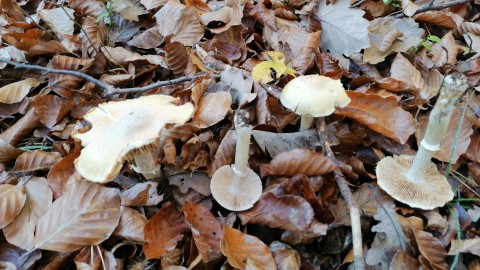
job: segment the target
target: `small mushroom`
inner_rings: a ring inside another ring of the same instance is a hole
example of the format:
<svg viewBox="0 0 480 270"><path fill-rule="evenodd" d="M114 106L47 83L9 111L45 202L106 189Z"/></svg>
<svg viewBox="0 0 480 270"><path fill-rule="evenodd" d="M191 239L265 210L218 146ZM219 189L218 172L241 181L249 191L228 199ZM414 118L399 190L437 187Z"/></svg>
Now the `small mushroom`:
<svg viewBox="0 0 480 270"><path fill-rule="evenodd" d="M74 162L75 167L82 177L88 180L101 183L112 181L118 174L125 160L134 157L136 164L136 170L148 176L156 175L160 170L149 150L158 140L160 134L167 124L183 124L191 118L194 108L190 102L178 107L179 99L164 95L152 95L123 101L103 103L87 112L83 118L91 123L91 129L84 133L77 131L72 132L72 138L80 140L83 148L80 155Z"/></svg>
<svg viewBox="0 0 480 270"><path fill-rule="evenodd" d="M288 82L283 89L280 98L281 103L287 108L295 112L296 114L301 115L301 122L300 131L309 129L312 125L314 117L322 117L330 115L334 112L336 107L342 108L348 105L351 101L346 93L340 80L336 80L320 75L307 75L303 76L300 76Z"/></svg>
<svg viewBox="0 0 480 270"><path fill-rule="evenodd" d="M236 211L242 211L253 207L254 203L258 201L262 193L262 183L260 177L252 170L248 166L249 148L251 132L251 127L247 125L245 119L238 115L235 115L236 142L235 163L232 165L225 165L216 170L212 177L210 186L212 194L216 201L223 207L229 210Z"/></svg>
<svg viewBox="0 0 480 270"><path fill-rule="evenodd" d="M415 156L403 155L383 158L377 165L376 170L378 185L385 191L395 199L412 207L428 210L443 206L449 201L453 199L454 195L448 182L445 176L438 171L436 166L431 160L433 152L440 150L441 141L447 129L451 116L456 104L468 88L467 79L463 74L457 73L446 76L440 95L436 103L429 116L429 122L423 139Z"/></svg>

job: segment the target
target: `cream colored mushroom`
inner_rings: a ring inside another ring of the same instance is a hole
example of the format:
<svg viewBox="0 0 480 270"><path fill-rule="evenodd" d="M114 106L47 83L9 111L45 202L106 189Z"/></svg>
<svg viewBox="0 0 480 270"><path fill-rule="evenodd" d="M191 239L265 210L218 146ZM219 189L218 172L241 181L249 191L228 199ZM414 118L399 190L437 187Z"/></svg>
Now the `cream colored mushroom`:
<svg viewBox="0 0 480 270"><path fill-rule="evenodd" d="M235 164L223 166L216 170L212 177L210 185L212 194L216 201L223 207L229 210L236 211L242 211L253 207L254 203L258 201L262 193L262 183L260 177L252 170L248 166L249 148L251 132L251 127L247 125L236 114L235 119L236 137L237 135L236 143Z"/></svg>
<svg viewBox="0 0 480 270"><path fill-rule="evenodd" d="M86 179L95 182L103 183L111 181L117 176L125 160L134 155L137 165L136 169L142 173L149 174L156 174L160 169L153 161L151 154L148 150L149 146L155 143L166 124L183 124L191 118L194 110L193 106L190 102L178 107L179 99L164 95L151 95L123 101L103 103L89 111L83 118L92 124L91 129L84 133L76 131L72 132L72 138L80 140L83 148L80 155L74 162L76 170Z"/></svg>
<svg viewBox="0 0 480 270"><path fill-rule="evenodd" d="M385 191L395 199L410 206L426 210L432 209L443 206L449 201L453 199L454 195L448 182L445 176L438 171L435 164L431 160L433 152L439 150L441 141L447 129L451 116L456 104L468 88L467 79L463 74L457 73L446 76L440 95L429 117L429 122L423 139L415 156L403 155L383 158L377 165L376 172L378 185Z"/></svg>
<svg viewBox="0 0 480 270"><path fill-rule="evenodd" d="M304 76L300 76L292 80L284 87L280 96L281 103L287 108L295 112L296 114L301 115L301 124L300 129L301 131L309 129L313 123L314 117L320 117L327 116L333 113L336 107L342 108L348 105L351 101L346 93L340 80L336 80L320 75L306 75Z"/></svg>

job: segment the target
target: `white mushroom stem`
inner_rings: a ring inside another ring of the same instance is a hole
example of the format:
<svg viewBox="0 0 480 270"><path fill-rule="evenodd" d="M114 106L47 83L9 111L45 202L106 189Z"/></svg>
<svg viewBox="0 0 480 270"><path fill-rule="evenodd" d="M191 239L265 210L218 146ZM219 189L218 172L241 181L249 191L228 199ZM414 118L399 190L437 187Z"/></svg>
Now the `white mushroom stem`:
<svg viewBox="0 0 480 270"><path fill-rule="evenodd" d="M309 115L303 115L302 114L301 119L300 131L308 130L312 126L314 119L314 117Z"/></svg>
<svg viewBox="0 0 480 270"><path fill-rule="evenodd" d="M422 140L412 165L407 174L408 180L417 183L425 182L425 172L431 161L432 156L434 152L440 150L440 143L446 132L453 112L457 103L468 88L466 77L459 72L446 76L440 95L436 103L429 116L429 120L423 140Z"/></svg>
<svg viewBox="0 0 480 270"><path fill-rule="evenodd" d="M236 143L235 162L233 166L234 176L232 186L232 190L236 190L240 188L243 180L246 175L248 166L249 150L250 139L251 133L251 127L240 123L236 124Z"/></svg>

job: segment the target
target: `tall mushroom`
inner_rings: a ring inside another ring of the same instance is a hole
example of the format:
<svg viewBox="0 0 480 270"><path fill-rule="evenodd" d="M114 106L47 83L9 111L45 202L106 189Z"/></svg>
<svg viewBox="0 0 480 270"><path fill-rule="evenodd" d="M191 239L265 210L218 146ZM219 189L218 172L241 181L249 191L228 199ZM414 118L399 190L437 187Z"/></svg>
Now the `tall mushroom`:
<svg viewBox="0 0 480 270"><path fill-rule="evenodd" d="M414 207L427 210L442 206L449 201L453 199L454 195L449 184L446 180L445 176L438 172L436 166L431 160L434 151L438 151L441 146L441 141L447 129L452 114L456 104L468 88L466 75L455 73L446 76L438 99L429 116L429 122L423 139L415 156L403 155L383 158L377 165L376 172L378 185L395 199L399 201Z"/></svg>
<svg viewBox="0 0 480 270"><path fill-rule="evenodd" d="M335 107L339 107L341 108L347 106L351 100L347 95L341 82L321 75L307 75L303 76L299 76L286 84L281 93L280 98L281 103L287 108L295 112L296 114L301 115L301 122L300 131L309 129L312 125L314 117L321 117L330 115L335 111Z"/></svg>
<svg viewBox="0 0 480 270"><path fill-rule="evenodd" d="M117 176L125 160L134 157L137 171L146 175L154 175L159 172L159 168L154 161L149 150L151 145L155 143L166 124L183 124L191 118L194 108L190 102L178 107L179 99L164 95L151 95L123 101L103 103L89 111L83 118L92 124L91 129L84 133L77 131L72 132L72 138L80 140L83 148L80 155L74 162L76 170L86 179L95 182L103 183L111 181Z"/></svg>
<svg viewBox="0 0 480 270"><path fill-rule="evenodd" d="M240 116L236 114L234 119L236 132L236 142L235 163L232 165L225 165L216 170L212 177L210 186L212 194L216 201L223 207L229 210L236 211L242 211L253 207L254 203L259 200L262 193L262 183L260 177L252 170L248 168L249 148L251 132L251 127L247 124L245 116Z"/></svg>

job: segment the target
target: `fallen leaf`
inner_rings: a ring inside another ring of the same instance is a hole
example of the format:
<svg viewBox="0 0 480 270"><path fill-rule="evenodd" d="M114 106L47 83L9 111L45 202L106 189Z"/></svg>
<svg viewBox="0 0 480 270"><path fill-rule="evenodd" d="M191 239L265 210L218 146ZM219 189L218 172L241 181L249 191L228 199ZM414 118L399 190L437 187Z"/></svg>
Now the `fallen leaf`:
<svg viewBox="0 0 480 270"><path fill-rule="evenodd" d="M151 27L140 34L136 36L128 42L129 45L144 49L151 49L155 48L159 46L163 43L164 39L164 38L160 33L158 29L158 27Z"/></svg>
<svg viewBox="0 0 480 270"><path fill-rule="evenodd" d="M125 206L121 206L120 210L121 214L120 219L118 226L114 230L113 234L124 239L135 242L140 244L144 243L144 229L147 223L147 219L144 215L133 209L129 207Z"/></svg>
<svg viewBox="0 0 480 270"><path fill-rule="evenodd" d="M75 76L62 74L48 73L48 87L53 91L64 98L71 99L76 91L78 91L80 83L85 79ZM60 55L55 55L50 61L48 65L49 68L77 71L81 72L85 72L93 63L94 59L83 59Z"/></svg>
<svg viewBox="0 0 480 270"><path fill-rule="evenodd" d="M181 240L186 232L190 229L188 224L185 222L185 218L182 212L178 211L174 203L167 202L163 204L161 209L157 212L153 218L149 220L144 229L145 235L145 243L143 246L143 251L147 259L159 259L175 249L177 242Z"/></svg>
<svg viewBox="0 0 480 270"><path fill-rule="evenodd" d="M408 254L407 252L401 251L397 251L393 257L391 263L390 261L390 265L389 270L404 270L419 269L419 264L417 260L409 255Z"/></svg>
<svg viewBox="0 0 480 270"><path fill-rule="evenodd" d="M40 219L36 227L35 240L35 248L63 252L69 252L77 250L84 246L95 245L99 244L110 237L119 222L120 216L120 198L116 189L106 188L98 184L83 180L72 183L62 197L58 198Z"/></svg>
<svg viewBox="0 0 480 270"><path fill-rule="evenodd" d="M30 78L21 81L9 84L0 88L0 103L11 104L16 103L22 101L32 88L39 86L41 82L36 79Z"/></svg>
<svg viewBox="0 0 480 270"><path fill-rule="evenodd" d="M320 153L303 148L299 148L276 155L269 164L260 165L260 173L262 177L270 175L288 175L292 176L298 174L303 174L308 176L321 175L331 172L336 169L336 165L327 157Z"/></svg>
<svg viewBox="0 0 480 270"><path fill-rule="evenodd" d="M100 52L100 48L104 46L106 42L107 36L107 29L106 25L102 22L97 22L96 18L88 17L84 17L82 23L82 27L83 31L80 32L79 37L82 42L82 57L85 58L95 57ZM92 5L97 1L84 1L87 2L93 2Z"/></svg>
<svg viewBox="0 0 480 270"><path fill-rule="evenodd" d="M466 153L465 151L465 156L472 161L477 162L475 163L480 163L480 136L478 133L474 133L470 138L470 143L468 147Z"/></svg>
<svg viewBox="0 0 480 270"><path fill-rule="evenodd" d="M411 114L403 110L398 104L394 97L383 98L378 95L368 95L357 92L347 91L348 96L350 97L351 101L345 108L337 108L336 114L343 115L353 119L375 131L385 136L403 144L407 141L410 135L414 133L416 124L414 119Z"/></svg>
<svg viewBox="0 0 480 270"><path fill-rule="evenodd" d="M164 47L165 53L165 58L166 62L172 73L176 76L181 76L185 74L185 70L187 66L189 60L189 56L187 51L182 43L178 42L173 42Z"/></svg>
<svg viewBox="0 0 480 270"><path fill-rule="evenodd" d="M195 191L205 196L211 196L210 183L211 178L207 175L203 173L197 172L188 172L186 173L179 173L167 176L168 178L169 185L177 186L181 193L186 193L190 189Z"/></svg>
<svg viewBox="0 0 480 270"><path fill-rule="evenodd" d="M314 15L320 23L322 27L321 43L321 47L324 52L328 50L333 53L343 54L348 56L370 46L370 43L368 39L368 28L369 22L363 18L364 12L363 10L355 8L350 8L350 0L339 0L332 4L327 5L326 0L323 0L319 2Z"/></svg>
<svg viewBox="0 0 480 270"><path fill-rule="evenodd" d="M444 247L440 241L431 234L427 232L417 229L413 230L418 247L419 251L428 262L430 267L434 269L449 269L448 264L445 262L447 254Z"/></svg>
<svg viewBox="0 0 480 270"><path fill-rule="evenodd" d="M236 134L234 130L228 130L222 140L216 151L209 173L210 176L214 174L217 169L225 165L234 163L235 150L236 144Z"/></svg>
<svg viewBox="0 0 480 270"><path fill-rule="evenodd" d="M452 12L444 11L431 10L422 12L412 17L417 21L431 24L436 25L443 27L454 29L458 28L463 22L463 18L459 15Z"/></svg>
<svg viewBox="0 0 480 270"><path fill-rule="evenodd" d="M140 3L148 10L156 9L157 8L164 5L169 1L165 0L140 0Z"/></svg>
<svg viewBox="0 0 480 270"><path fill-rule="evenodd" d="M206 26L212 33L217 34L227 31L230 27L242 24L243 11L244 7L242 1L236 0L229 0L225 2L225 6L224 6L217 10L209 11L203 13L200 17L202 24Z"/></svg>
<svg viewBox="0 0 480 270"><path fill-rule="evenodd" d="M27 197L25 203L25 205L15 219L10 224L3 228L3 232L8 242L26 250L31 250L35 244L35 235L34 237L35 227L41 216L46 213L52 203L52 191L50 190L46 179L42 177L31 177L24 186Z"/></svg>
<svg viewBox="0 0 480 270"><path fill-rule="evenodd" d="M65 115L71 111L74 105L73 101L64 99L55 95L46 95L42 96L37 96L32 100L32 104L35 109L35 111L39 118L41 123L50 129L62 119Z"/></svg>
<svg viewBox="0 0 480 270"><path fill-rule="evenodd" d="M38 170L48 170L53 166L60 161L61 157L59 153L55 152L47 152L40 150L36 150L32 152L25 152L21 154L21 155L17 157L13 171L18 172L32 172Z"/></svg>
<svg viewBox="0 0 480 270"><path fill-rule="evenodd" d="M422 211L422 215L426 217L428 219L428 223L427 224L426 229L438 231L437 232L441 233L441 235L445 235L445 234L449 227L449 224L445 218L436 211L434 210L430 210L432 211Z"/></svg>
<svg viewBox="0 0 480 270"><path fill-rule="evenodd" d="M94 250L93 247L86 247L81 250L75 257L73 261L75 262L75 266L80 270L92 270L96 269L113 270L118 269L116 260L112 252L107 251L100 246L97 246Z"/></svg>
<svg viewBox="0 0 480 270"><path fill-rule="evenodd" d="M118 13L123 18L127 20L139 21L139 16L145 13L145 11L138 1L132 0L112 0L111 5L112 10Z"/></svg>
<svg viewBox="0 0 480 270"><path fill-rule="evenodd" d="M249 235L225 225L223 231L223 235L221 239L221 251L226 256L229 263L234 267L242 269L245 269L248 260L252 260L254 264L261 265L263 269L267 270L272 269L277 269L272 254L267 246L260 240L256 237Z"/></svg>
<svg viewBox="0 0 480 270"><path fill-rule="evenodd" d="M187 203L182 207L186 217L186 221L190 226L195 244L202 258L203 262L208 262L221 257L222 253L220 249L220 242L223 232L220 222L213 216L209 210L200 204L191 203Z"/></svg>
<svg viewBox="0 0 480 270"><path fill-rule="evenodd" d="M53 31L59 39L63 39L65 35L73 35L74 29L74 10L67 7L58 7L60 8L49 9L45 9L38 11L38 14L42 20L44 20L47 24Z"/></svg>
<svg viewBox="0 0 480 270"><path fill-rule="evenodd" d="M155 206L163 200L163 195L159 195L157 192L158 182L151 182L147 182L139 183L128 189L124 191L120 194L121 202L122 206Z"/></svg>
<svg viewBox="0 0 480 270"><path fill-rule="evenodd" d="M230 110L232 102L232 98L229 92L221 91L214 93L207 93L201 98L196 112L192 119L193 123L198 123L201 128L209 127L215 124L224 119L227 114Z"/></svg>
<svg viewBox="0 0 480 270"><path fill-rule="evenodd" d="M26 202L27 196L26 192L24 188L23 184L13 185L5 184L0 186L0 218L0 229L6 226L14 220L18 216Z"/></svg>
<svg viewBox="0 0 480 270"><path fill-rule="evenodd" d="M294 249L288 245L278 241L273 241L269 246L275 261L278 270L300 269L301 262L301 258L298 252Z"/></svg>
<svg viewBox="0 0 480 270"><path fill-rule="evenodd" d="M73 163L76 158L80 155L80 149L78 148L74 152L68 155L61 160L52 167L48 173L47 177L49 186L53 193L55 199L59 198L64 194L67 189L67 182L70 177L75 173L74 163Z"/></svg>
<svg viewBox="0 0 480 270"><path fill-rule="evenodd" d="M221 72L221 81L225 83L230 86L232 90L236 92L235 99L235 103L238 104L238 108L241 108L248 103L254 100L257 95L254 93L252 93L253 79L249 77L244 78L241 69L227 69Z"/></svg>
<svg viewBox="0 0 480 270"><path fill-rule="evenodd" d="M252 130L252 135L256 142L264 152L268 154L273 157L283 152L286 152L295 149L299 147L310 149L314 149L320 146L321 144L318 137L318 132L314 129L305 130L305 131L290 133L276 133L268 132L257 130Z"/></svg>

